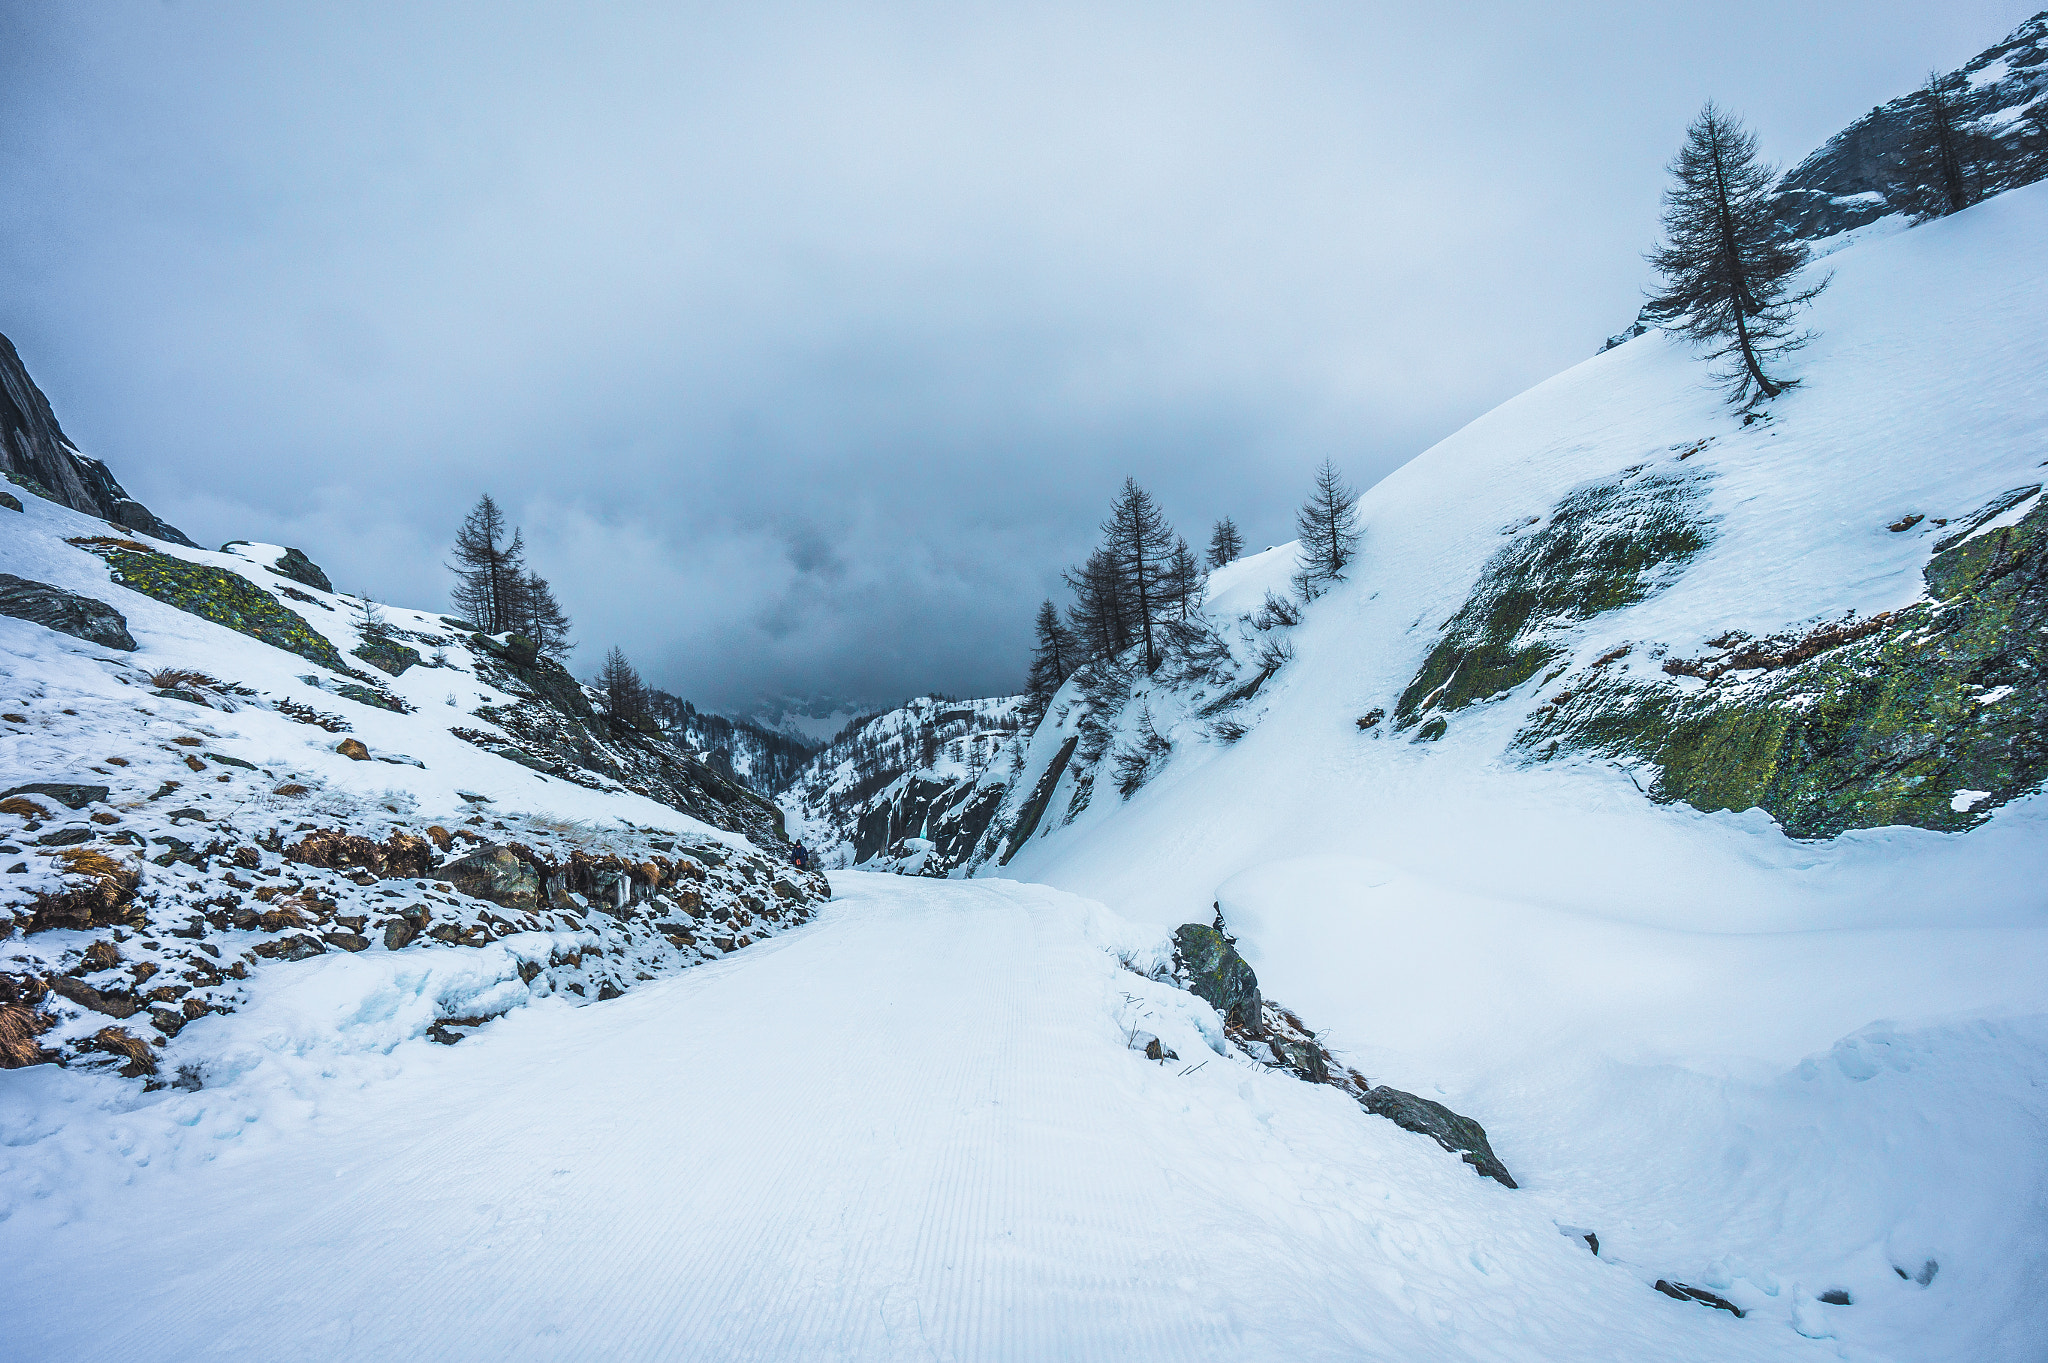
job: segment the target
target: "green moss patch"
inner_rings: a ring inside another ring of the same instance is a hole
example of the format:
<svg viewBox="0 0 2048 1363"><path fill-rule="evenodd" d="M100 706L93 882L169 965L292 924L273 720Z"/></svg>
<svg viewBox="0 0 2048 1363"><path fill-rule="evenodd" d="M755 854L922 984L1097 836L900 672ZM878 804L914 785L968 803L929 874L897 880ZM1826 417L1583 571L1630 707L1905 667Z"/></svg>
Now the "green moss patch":
<svg viewBox="0 0 2048 1363"><path fill-rule="evenodd" d="M1695 513L1704 478L1638 467L1610 480L1580 488L1561 500L1541 528L1522 533L1488 560L1473 591L1394 707L1397 727L1409 727L1430 711L1451 711L1513 690L1563 653L1570 628L1597 615L1644 600L1708 543L1707 529Z"/></svg>
<svg viewBox="0 0 2048 1363"><path fill-rule="evenodd" d="M1566 683L1566 692L1532 717L1516 745L1534 761L1576 751L1632 759L1658 769L1651 795L1712 811L1763 808L1794 838L1827 838L1853 828L1899 825L1958 831L1981 823L1995 807L2039 788L2048 771L2048 650L2048 510L2039 504L2018 523L1944 543L1924 572L1932 599L1864 621L1837 621L1785 641L1734 641L1722 665L1686 661L1665 670L1711 680L1690 684L1585 674Z"/></svg>
<svg viewBox="0 0 2048 1363"><path fill-rule="evenodd" d="M115 582L165 603L338 671L346 666L337 649L270 594L236 573L147 550L117 547L116 543L80 542L106 559Z"/></svg>

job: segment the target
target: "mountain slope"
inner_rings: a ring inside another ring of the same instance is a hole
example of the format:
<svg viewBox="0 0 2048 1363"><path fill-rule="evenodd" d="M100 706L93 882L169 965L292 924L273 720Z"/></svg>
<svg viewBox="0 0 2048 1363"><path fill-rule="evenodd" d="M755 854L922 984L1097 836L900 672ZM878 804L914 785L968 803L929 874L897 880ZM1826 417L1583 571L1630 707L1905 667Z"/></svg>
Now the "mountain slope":
<svg viewBox="0 0 2048 1363"><path fill-rule="evenodd" d="M517 636L486 637L447 617L340 596L298 551L241 541L218 553L141 538L32 492L0 502L0 1036L0 1069L59 1063L192 1086L228 1081L253 1063L207 1042L210 1020L242 1009L275 973L332 953L357 959L365 1009L395 989L412 1001L384 1042L431 1033L444 1041L533 998L606 996L736 949L807 916L829 887L787 865L777 809L661 739L606 720L575 680Z"/></svg>
<svg viewBox="0 0 2048 1363"><path fill-rule="evenodd" d="M2036 1152L2048 1042L2048 808L2042 801L2043 481L2048 478L2048 185L1834 253L1798 388L1752 423L1722 406L1693 355L1659 333L1625 343L1497 408L1365 494L1365 542L1349 581L1301 608L1299 625L1259 618L1266 592L1287 592L1288 547L1236 563L1211 578L1207 653L1112 685L1077 677L1056 697L995 822L1021 829L1035 793L1051 790L1031 835L999 874L1049 882L1149 920L1204 921L1216 905L1266 991L1296 1009L1345 1062L1477 1117L1526 1190L1633 1262L1674 1263L1768 1321L1838 1335L1854 1356L2023 1360L2048 1348L2029 1284L2048 1268L2048 1188ZM1718 753L1725 789L1687 785L1687 727L1699 712L1744 720L1743 744ZM1845 754L1886 752L1888 761L1845 766L1813 803L1795 782ZM1571 724L1572 716L1613 720L1628 741ZM1745 774L1774 762L1793 788ZM1834 1286L1856 1306L1815 1305Z"/></svg>
<svg viewBox="0 0 2048 1363"><path fill-rule="evenodd" d="M805 842L822 866L896 870L911 874L944 876L986 858L986 840L1020 751L1016 742L1025 722L1025 696L961 700L929 695L851 724L798 771L780 797L794 837Z"/></svg>

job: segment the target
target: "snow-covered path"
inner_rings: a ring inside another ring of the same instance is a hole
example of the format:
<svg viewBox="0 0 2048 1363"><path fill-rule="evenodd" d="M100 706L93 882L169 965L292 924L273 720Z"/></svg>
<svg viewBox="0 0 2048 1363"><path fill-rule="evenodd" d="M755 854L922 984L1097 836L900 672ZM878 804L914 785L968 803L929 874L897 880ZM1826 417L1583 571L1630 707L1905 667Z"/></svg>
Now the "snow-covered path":
<svg viewBox="0 0 2048 1363"><path fill-rule="evenodd" d="M360 1085L337 1068L338 1095L287 1140L221 1141L222 1107L247 1102L246 1122L290 1121L227 1085L115 1115L89 1104L38 1121L42 1144L65 1144L51 1124L110 1128L122 1154L99 1173L80 1156L73 1186L0 1222L0 1353L11 1359L895 1359L1725 1359L1836 1356L1784 1327L1669 1301L1645 1285L1661 1268L1607 1263L1559 1233L1538 1196L1505 1190L1340 1095L1199 1047L1186 997L1120 967L1115 950L1154 941L1083 901L1039 886L842 875L840 899L817 924L606 1004L522 1008L454 1049L407 1042L396 1071ZM1121 1022L1141 1015L1189 1061L1156 1066L1129 1049Z"/></svg>

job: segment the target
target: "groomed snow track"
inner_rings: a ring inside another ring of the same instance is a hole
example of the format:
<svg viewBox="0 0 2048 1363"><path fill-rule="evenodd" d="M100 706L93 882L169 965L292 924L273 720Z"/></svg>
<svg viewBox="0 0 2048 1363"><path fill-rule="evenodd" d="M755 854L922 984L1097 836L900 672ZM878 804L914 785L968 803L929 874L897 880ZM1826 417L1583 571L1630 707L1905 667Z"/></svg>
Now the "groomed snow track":
<svg viewBox="0 0 2048 1363"><path fill-rule="evenodd" d="M1559 1233L1539 1198L1502 1188L1332 1091L1201 1049L1180 994L1119 964L1157 942L1082 900L1038 886L844 875L841 897L818 923L601 1005L522 1008L452 1049L408 1041L375 1078L328 1065L312 1102L273 1102L256 1083L157 1096L121 1112L105 1086L59 1100L60 1072L0 1075L37 1113L0 1136L64 1158L65 1184L0 1223L2 1355L17 1360L243 1359L1730 1359L1808 1356L1814 1342L1655 1294L1656 1267L1608 1263ZM1127 1047L1134 1017L1177 1042L1187 1061L1154 1065Z"/></svg>

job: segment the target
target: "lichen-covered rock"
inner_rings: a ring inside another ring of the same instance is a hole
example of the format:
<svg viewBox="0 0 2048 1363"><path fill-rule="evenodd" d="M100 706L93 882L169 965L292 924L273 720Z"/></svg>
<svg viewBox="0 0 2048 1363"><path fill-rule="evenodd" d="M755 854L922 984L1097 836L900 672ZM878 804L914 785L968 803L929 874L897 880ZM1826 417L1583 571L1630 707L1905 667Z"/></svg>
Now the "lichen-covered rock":
<svg viewBox="0 0 2048 1363"><path fill-rule="evenodd" d="M105 647L125 651L135 651L138 646L126 627L125 617L106 603L50 585L0 572L0 614L20 619Z"/></svg>
<svg viewBox="0 0 2048 1363"><path fill-rule="evenodd" d="M2048 769L2048 611L2048 513L2033 486L1996 500L1941 542L1923 573L1931 598L1869 621L1837 623L1779 643L1741 642L1726 669L1692 660L1666 663L1666 670L1687 679L1663 683L1595 674L1566 680L1567 699L1537 712L1516 743L1534 761L1580 751L1645 760L1660 771L1651 795L1708 810L1765 809L1794 837L1827 839L1848 829L1899 824L1958 831L1977 825L1996 807L2041 786ZM1991 524L2031 500L2034 507L2010 525Z"/></svg>
<svg viewBox="0 0 2048 1363"><path fill-rule="evenodd" d="M509 847L498 844L487 844L436 869L434 874L460 892L478 898L486 899L516 911L527 912L539 907L541 884L535 869Z"/></svg>
<svg viewBox="0 0 2048 1363"><path fill-rule="evenodd" d="M1174 935L1177 969L1187 983L1187 989L1210 1004L1226 1021L1257 1031L1262 1027L1263 1005L1255 972L1237 954L1231 940L1220 930L1209 925L1192 923L1179 926Z"/></svg>
<svg viewBox="0 0 2048 1363"><path fill-rule="evenodd" d="M1476 1171L1512 1189L1518 1186L1491 1149L1482 1125L1430 1100L1382 1085L1370 1088L1358 1099L1366 1109L1395 1122L1405 1129L1431 1137L1445 1150L1462 1156Z"/></svg>
<svg viewBox="0 0 2048 1363"><path fill-rule="evenodd" d="M364 638L353 654L392 676L400 675L409 668L422 662L421 655L411 647L380 636L372 635Z"/></svg>
<svg viewBox="0 0 2048 1363"><path fill-rule="evenodd" d="M370 761L369 749L361 741L353 738L345 738L335 745L335 752L353 761Z"/></svg>
<svg viewBox="0 0 2048 1363"><path fill-rule="evenodd" d="M1569 629L1597 615L1644 600L1705 546L1708 532L1692 511L1704 488L1703 477L1640 468L1569 493L1536 528L1514 530L1515 538L1487 561L1474 588L1394 707L1397 727L1409 727L1431 711L1450 712L1515 688L1563 654Z"/></svg>
<svg viewBox="0 0 2048 1363"><path fill-rule="evenodd" d="M332 644L271 595L237 573L108 540L83 540L74 542L106 559L115 582L172 606L336 670L345 670L344 661Z"/></svg>

